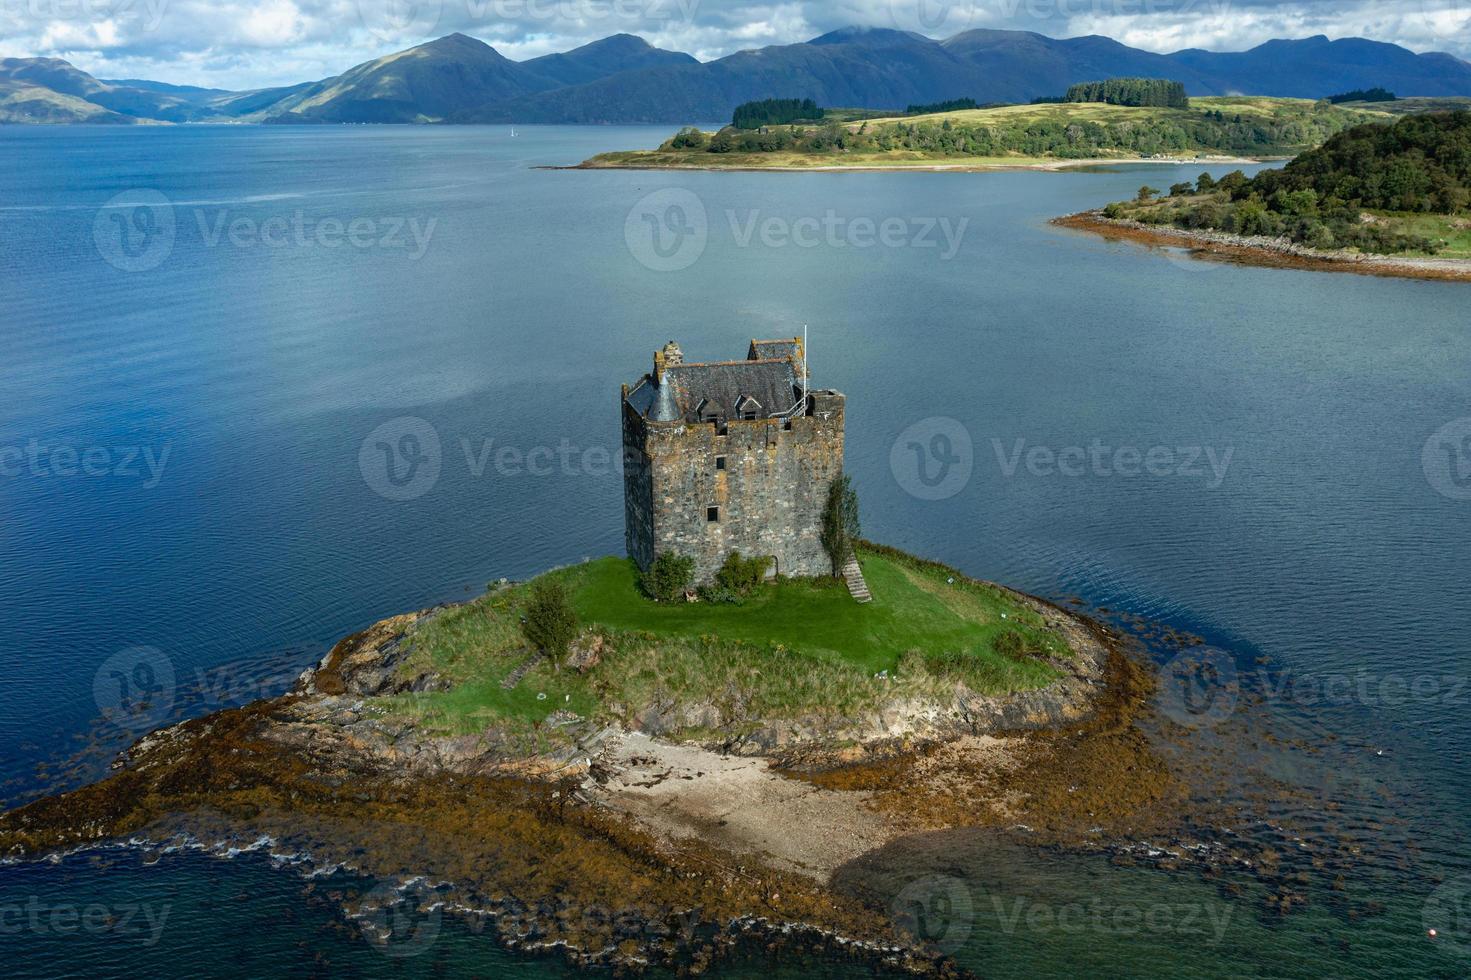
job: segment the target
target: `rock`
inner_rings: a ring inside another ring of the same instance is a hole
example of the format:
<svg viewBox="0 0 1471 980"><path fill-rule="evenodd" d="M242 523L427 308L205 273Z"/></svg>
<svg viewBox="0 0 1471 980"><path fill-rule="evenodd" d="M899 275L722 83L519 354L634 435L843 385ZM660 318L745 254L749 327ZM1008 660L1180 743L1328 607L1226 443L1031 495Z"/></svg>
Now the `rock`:
<svg viewBox="0 0 1471 980"><path fill-rule="evenodd" d="M571 645L567 659L567 665L580 673L585 673L599 663L605 649L606 641L601 634L587 633L578 637Z"/></svg>

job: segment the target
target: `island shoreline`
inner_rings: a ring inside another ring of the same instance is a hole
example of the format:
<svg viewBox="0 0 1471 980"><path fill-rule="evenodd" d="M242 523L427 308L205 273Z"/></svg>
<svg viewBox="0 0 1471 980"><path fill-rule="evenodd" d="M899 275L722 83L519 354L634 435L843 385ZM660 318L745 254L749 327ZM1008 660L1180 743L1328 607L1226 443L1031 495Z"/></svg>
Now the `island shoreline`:
<svg viewBox="0 0 1471 980"><path fill-rule="evenodd" d="M1186 248L1196 259L1267 268L1351 273L1368 276L1471 283L1471 260L1397 257L1354 252L1326 252L1307 248L1285 239L1240 236L1216 231L1179 229L1172 226L1146 224L1128 219L1116 219L1105 217L1100 209L1053 218L1049 224L1071 230L1094 234L1109 240L1124 241L1151 248Z"/></svg>
<svg viewBox="0 0 1471 980"><path fill-rule="evenodd" d="M1289 159L1285 157L1246 158L1238 157L1176 159L1116 158L1063 159L1012 163L1002 162L978 164L931 162L880 164L828 164L808 166L761 166L744 163L730 166L643 162L601 162L595 157L575 165L540 165L531 169L570 171L590 171L603 170L774 173L881 173L900 172L945 173L1063 172L1090 167L1129 165L1220 166L1241 166L1263 164Z"/></svg>

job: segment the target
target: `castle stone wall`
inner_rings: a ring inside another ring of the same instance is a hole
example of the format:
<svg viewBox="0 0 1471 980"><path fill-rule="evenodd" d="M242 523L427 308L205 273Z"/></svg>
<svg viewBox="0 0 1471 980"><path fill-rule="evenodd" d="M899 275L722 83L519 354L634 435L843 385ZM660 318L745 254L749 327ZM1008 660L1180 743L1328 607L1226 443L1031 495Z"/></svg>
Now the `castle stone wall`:
<svg viewBox="0 0 1471 980"><path fill-rule="evenodd" d="M830 575L832 567L818 536L828 485L842 473L844 444L844 396L835 392L812 391L810 414L792 419L732 420L724 424L648 421L624 405L626 535L629 555L644 568L659 554L668 551L695 557L695 582L707 582L731 551L776 558L776 571L789 576ZM718 508L719 520L709 520L708 508ZM717 467L717 457L725 457L724 469Z"/></svg>

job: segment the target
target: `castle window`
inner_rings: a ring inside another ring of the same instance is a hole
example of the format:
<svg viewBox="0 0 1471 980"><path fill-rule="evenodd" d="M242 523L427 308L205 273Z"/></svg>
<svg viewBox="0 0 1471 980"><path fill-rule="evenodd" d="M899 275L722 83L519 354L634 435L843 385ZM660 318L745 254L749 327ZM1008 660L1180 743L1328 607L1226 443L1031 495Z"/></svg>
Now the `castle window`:
<svg viewBox="0 0 1471 980"><path fill-rule="evenodd" d="M738 417L744 420L756 420L759 416L762 405L756 399L748 395L742 395L737 401L735 406Z"/></svg>
<svg viewBox="0 0 1471 980"><path fill-rule="evenodd" d="M720 510L718 506L707 507L707 522L712 523L720 522Z"/></svg>
<svg viewBox="0 0 1471 980"><path fill-rule="evenodd" d="M696 413L699 419L703 422L718 422L720 413L718 405L707 398L701 400L697 408Z"/></svg>
<svg viewBox="0 0 1471 980"><path fill-rule="evenodd" d="M718 471L724 471L727 467L727 457L723 455L715 456L715 469Z"/></svg>

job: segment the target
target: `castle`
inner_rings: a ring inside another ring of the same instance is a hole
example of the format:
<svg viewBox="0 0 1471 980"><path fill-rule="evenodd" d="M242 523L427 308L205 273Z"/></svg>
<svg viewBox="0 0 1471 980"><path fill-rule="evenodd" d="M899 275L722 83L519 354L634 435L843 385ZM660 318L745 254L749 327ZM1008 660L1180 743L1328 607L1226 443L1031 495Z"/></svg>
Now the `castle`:
<svg viewBox="0 0 1471 980"><path fill-rule="evenodd" d="M691 364L673 340L653 356L653 369L632 386L623 385L621 402L627 552L645 570L657 555L670 552L694 558L696 583L707 582L731 552L774 558L772 574L811 576L831 574L833 567L819 539L821 516L830 484L843 473L845 396L837 391L807 388L806 354L801 338L751 342L745 360Z"/></svg>

